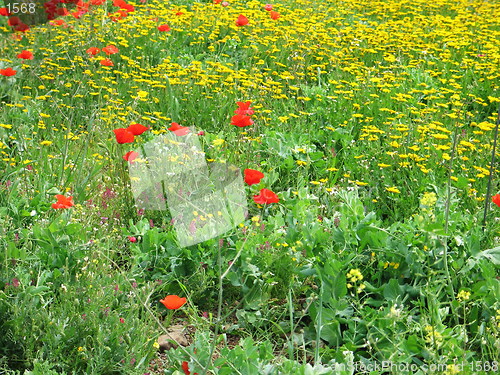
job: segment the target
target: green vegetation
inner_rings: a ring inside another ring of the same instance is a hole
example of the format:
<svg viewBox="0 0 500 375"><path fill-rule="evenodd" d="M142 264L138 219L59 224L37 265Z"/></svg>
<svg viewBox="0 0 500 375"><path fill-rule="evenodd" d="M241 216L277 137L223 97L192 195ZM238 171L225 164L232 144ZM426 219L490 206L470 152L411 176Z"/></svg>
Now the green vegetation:
<svg viewBox="0 0 500 375"><path fill-rule="evenodd" d="M498 168L491 164L500 93L499 1L280 1L265 9L265 2L236 0L230 4L184 1L91 1L87 4L57 4L71 14L18 31L20 23L0 14L0 373L13 374L249 374L480 374L497 371L500 354L500 279ZM176 222L165 212L136 208L127 169L134 157L128 154L161 135L172 134L172 122L196 130L209 164L223 163L263 172L259 182L245 185L249 210L246 220L222 236L181 248L175 233ZM174 322L190 328L189 346L173 348L158 358L158 338ZM159 301L169 294L187 298L181 307L168 310ZM131 135L129 125L139 123L149 130ZM493 200L486 194L489 178ZM483 228L484 205L489 207Z"/></svg>

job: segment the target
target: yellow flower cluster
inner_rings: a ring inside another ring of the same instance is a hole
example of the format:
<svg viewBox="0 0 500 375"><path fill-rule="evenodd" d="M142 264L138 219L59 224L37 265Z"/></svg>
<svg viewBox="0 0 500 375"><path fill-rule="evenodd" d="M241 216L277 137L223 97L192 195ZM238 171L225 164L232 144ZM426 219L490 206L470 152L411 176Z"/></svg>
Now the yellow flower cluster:
<svg viewBox="0 0 500 375"><path fill-rule="evenodd" d="M347 277L350 282L355 283L355 282L363 280L363 276L360 271L359 269L352 269L347 273Z"/></svg>
<svg viewBox="0 0 500 375"><path fill-rule="evenodd" d="M395 269L398 269L400 265L400 263L396 262L385 262L384 265L384 269L389 268L387 267L391 267Z"/></svg>
<svg viewBox="0 0 500 375"><path fill-rule="evenodd" d="M460 291L457 295L457 297L456 297L458 301L462 302L466 301L470 299L471 293L469 291L461 290Z"/></svg>
<svg viewBox="0 0 500 375"><path fill-rule="evenodd" d="M443 342L443 338L440 332L438 332L435 328L430 325L428 325L424 327L425 334L426 332L425 341L428 343L432 343L436 345L438 348Z"/></svg>
<svg viewBox="0 0 500 375"><path fill-rule="evenodd" d="M425 192L421 199L420 198L420 203L421 205L426 207L429 208L433 207L436 203L437 201L437 197L435 193L433 192Z"/></svg>
<svg viewBox="0 0 500 375"><path fill-rule="evenodd" d="M493 319L496 321L496 325L499 330L500 328L500 309L499 309L497 310L496 311L496 315Z"/></svg>
<svg viewBox="0 0 500 375"><path fill-rule="evenodd" d="M363 276L360 271L359 269L351 269L347 274L347 281L348 279L347 287L350 289L356 287L357 287L355 292L360 293L366 288L365 284L361 282L363 280Z"/></svg>

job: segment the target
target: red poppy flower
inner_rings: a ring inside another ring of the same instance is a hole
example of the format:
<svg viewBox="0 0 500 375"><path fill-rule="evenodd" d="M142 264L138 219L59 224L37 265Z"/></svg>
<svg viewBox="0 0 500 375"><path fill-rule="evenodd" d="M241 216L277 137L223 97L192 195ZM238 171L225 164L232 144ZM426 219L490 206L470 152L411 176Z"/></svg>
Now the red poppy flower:
<svg viewBox="0 0 500 375"><path fill-rule="evenodd" d="M18 72L9 67L9 68L4 69L0 69L0 75L7 76L7 77L12 76L13 76Z"/></svg>
<svg viewBox="0 0 500 375"><path fill-rule="evenodd" d="M128 12L132 12L135 10L134 6L129 4L122 0L114 0L113 3L113 5L127 11Z"/></svg>
<svg viewBox="0 0 500 375"><path fill-rule="evenodd" d="M83 15L88 12L84 11L78 11L76 12L71 13L72 16L77 19L80 19L82 15Z"/></svg>
<svg viewBox="0 0 500 375"><path fill-rule="evenodd" d="M183 361L182 364L182 368L185 374L185 375L189 375L192 373L189 370L189 366L187 361ZM193 375L198 375L198 373L194 373ZM196 349L195 352L196 354Z"/></svg>
<svg viewBox="0 0 500 375"><path fill-rule="evenodd" d="M66 16L70 13L69 12L66 8L57 8L56 11L57 15L62 16Z"/></svg>
<svg viewBox="0 0 500 375"><path fill-rule="evenodd" d="M251 101L246 101L248 102L237 102L238 108L236 111L234 111L235 114L244 115L253 115L254 113L253 109L249 106L251 105Z"/></svg>
<svg viewBox="0 0 500 375"><path fill-rule="evenodd" d="M99 53L100 51L100 49L96 47L91 47L85 51L87 52L87 53L91 55L95 55Z"/></svg>
<svg viewBox="0 0 500 375"><path fill-rule="evenodd" d="M16 16L15 16L8 18L8 25L11 26L15 26L20 24L21 22L20 18Z"/></svg>
<svg viewBox="0 0 500 375"><path fill-rule="evenodd" d="M109 59L104 59L100 61L100 64L104 66L114 66L114 63Z"/></svg>
<svg viewBox="0 0 500 375"><path fill-rule="evenodd" d="M9 16L10 13L9 12L7 8L6 7L2 7L1 9L0 7L0 16Z"/></svg>
<svg viewBox="0 0 500 375"><path fill-rule="evenodd" d="M180 126L178 123L172 122L170 127L167 129L174 132L177 136L181 136L185 135L189 133L189 128L187 127Z"/></svg>
<svg viewBox="0 0 500 375"><path fill-rule="evenodd" d="M500 207L500 194L497 194L492 197L492 202L498 206Z"/></svg>
<svg viewBox="0 0 500 375"><path fill-rule="evenodd" d="M158 26L158 30L162 32L169 32L171 29L169 25L165 24L163 25Z"/></svg>
<svg viewBox="0 0 500 375"><path fill-rule="evenodd" d="M91 0L89 1L90 5L100 5L104 4L107 0Z"/></svg>
<svg viewBox="0 0 500 375"><path fill-rule="evenodd" d="M63 195L56 195L55 197L57 198L57 202L52 204L52 208L55 209L66 209L71 207L74 206L73 198L72 196L68 197L66 197Z"/></svg>
<svg viewBox="0 0 500 375"><path fill-rule="evenodd" d="M244 172L244 181L249 185L258 184L263 177L264 179L264 174L261 172L256 170L250 169L245 169Z"/></svg>
<svg viewBox="0 0 500 375"><path fill-rule="evenodd" d="M164 298L164 299L160 300L160 301L167 309L174 310L178 309L183 306L186 302L186 298L182 298L176 295L169 295Z"/></svg>
<svg viewBox="0 0 500 375"><path fill-rule="evenodd" d="M213 0L213 3L215 4L219 4L223 1L221 0Z"/></svg>
<svg viewBox="0 0 500 375"><path fill-rule="evenodd" d="M175 13L176 16L180 16L184 14L184 13L180 11Z"/></svg>
<svg viewBox="0 0 500 375"><path fill-rule="evenodd" d="M16 56L19 57L17 58L28 60L32 60L34 57L33 53L29 51L25 50L24 50Z"/></svg>
<svg viewBox="0 0 500 375"><path fill-rule="evenodd" d="M114 13L118 13L118 17L117 15L116 17L111 15L110 17L113 22L116 22L122 19L122 18L126 18L128 16L128 12L124 10L121 9L117 12Z"/></svg>
<svg viewBox="0 0 500 375"><path fill-rule="evenodd" d="M280 202L278 197L275 193L270 190L266 189L261 189L259 195L255 195L253 198L255 203L262 204L267 204L276 203Z"/></svg>
<svg viewBox="0 0 500 375"><path fill-rule="evenodd" d="M137 238L133 236L128 236L128 240L133 243L137 242Z"/></svg>
<svg viewBox="0 0 500 375"><path fill-rule="evenodd" d="M271 11L273 9L273 5L269 4L266 4L264 7L265 10L267 11Z"/></svg>
<svg viewBox="0 0 500 375"><path fill-rule="evenodd" d="M118 129L114 129L113 132L115 133L116 139L119 144L129 143L133 143L134 141L134 134L124 128L120 128Z"/></svg>
<svg viewBox="0 0 500 375"><path fill-rule="evenodd" d="M49 22L50 24L55 26L64 25L65 23L65 21L61 19L56 19L58 20L53 20Z"/></svg>
<svg viewBox="0 0 500 375"><path fill-rule="evenodd" d="M129 4L125 4L121 6L120 5L120 9L122 9L128 12L133 12L135 11L135 7L133 5Z"/></svg>
<svg viewBox="0 0 500 375"><path fill-rule="evenodd" d="M243 26L248 24L249 22L248 18L243 15L239 15L239 16L235 22L236 26Z"/></svg>
<svg viewBox="0 0 500 375"><path fill-rule="evenodd" d="M28 25L22 22L19 23L19 24L14 27L14 29L15 31L24 32L28 31L31 28Z"/></svg>
<svg viewBox="0 0 500 375"><path fill-rule="evenodd" d="M140 155L137 152L133 151L128 151L123 157L123 159L127 161L132 164L134 159L135 159Z"/></svg>
<svg viewBox="0 0 500 375"><path fill-rule="evenodd" d="M233 116L231 120L231 124L240 127L245 127L253 124L253 120L248 116L247 115L238 114L234 116Z"/></svg>
<svg viewBox="0 0 500 375"><path fill-rule="evenodd" d="M270 11L270 15L271 19L276 20L280 17L280 14L279 13L274 11Z"/></svg>
<svg viewBox="0 0 500 375"><path fill-rule="evenodd" d="M101 50L108 55L114 54L119 52L118 48L116 46L112 45L108 45Z"/></svg>
<svg viewBox="0 0 500 375"><path fill-rule="evenodd" d="M140 135L149 129L148 127L142 125L137 123L138 124L133 124L129 126L126 130L127 130L133 134L134 136Z"/></svg>
<svg viewBox="0 0 500 375"><path fill-rule="evenodd" d="M76 5L77 5L77 11L80 12L87 12L89 8L90 4L88 2L86 3L81 0L79 1L78 1Z"/></svg>

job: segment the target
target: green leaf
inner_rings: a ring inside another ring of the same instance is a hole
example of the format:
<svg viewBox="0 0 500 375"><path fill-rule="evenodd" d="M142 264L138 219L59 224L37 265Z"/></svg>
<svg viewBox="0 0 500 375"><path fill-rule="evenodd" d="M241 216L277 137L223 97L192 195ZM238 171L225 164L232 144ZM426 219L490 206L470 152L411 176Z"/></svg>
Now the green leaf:
<svg viewBox="0 0 500 375"><path fill-rule="evenodd" d="M46 292L50 291L50 288L47 286L36 286L38 287L32 286L30 286L26 288L26 294L32 295L32 296L44 294Z"/></svg>
<svg viewBox="0 0 500 375"><path fill-rule="evenodd" d="M49 229L50 233L54 233L58 231L59 231L59 227L57 223L55 221L53 222L48 226L48 231Z"/></svg>
<svg viewBox="0 0 500 375"><path fill-rule="evenodd" d="M401 288L397 280L395 279L391 279L384 287L383 294L386 299L390 301L394 301L395 300L399 297L401 296Z"/></svg>
<svg viewBox="0 0 500 375"><path fill-rule="evenodd" d="M323 286L323 299L325 303L335 304L343 297L347 294L346 279L345 275L340 271L340 266L339 262L331 263L333 262L329 262L325 264L325 265L323 270L318 269Z"/></svg>
<svg viewBox="0 0 500 375"><path fill-rule="evenodd" d="M468 179L464 177L460 176L457 181L454 181L454 184L456 187L461 189L466 187L469 183Z"/></svg>
<svg viewBox="0 0 500 375"><path fill-rule="evenodd" d="M345 275L341 274L339 274L335 279L333 286L332 292L332 296L336 299L338 300L345 296L347 294L346 279Z"/></svg>
<svg viewBox="0 0 500 375"><path fill-rule="evenodd" d="M468 272L478 264L481 259L486 259L492 263L496 266L500 265L500 247L495 247L495 248L484 250L478 253L472 257L468 259L465 265L459 272L459 274L463 274Z"/></svg>
<svg viewBox="0 0 500 375"><path fill-rule="evenodd" d="M292 156L288 156L284 161L284 165L286 169L291 170L294 166L295 165L294 160Z"/></svg>
<svg viewBox="0 0 500 375"><path fill-rule="evenodd" d="M405 340L404 346L407 351L413 354L417 354L420 353L422 347L421 346L419 343L418 338L414 335L410 335L406 341Z"/></svg>
<svg viewBox="0 0 500 375"><path fill-rule="evenodd" d="M80 224L76 223L73 223L66 226L65 229L66 234L71 235L78 233L82 231L82 227Z"/></svg>
<svg viewBox="0 0 500 375"><path fill-rule="evenodd" d="M305 277L310 277L308 276L314 275L317 273L316 269L312 268L308 265L305 266L300 269L299 274Z"/></svg>
<svg viewBox="0 0 500 375"><path fill-rule="evenodd" d="M310 152L308 155L310 158L312 162L314 162L322 159L324 155L323 154L322 152L318 151L314 152Z"/></svg>
<svg viewBox="0 0 500 375"><path fill-rule="evenodd" d="M496 265L500 265L500 246L490 249L489 249L482 251L475 256L477 258L484 258L490 261L494 264Z"/></svg>
<svg viewBox="0 0 500 375"><path fill-rule="evenodd" d="M10 258L14 259L18 259L20 253L19 250L13 242L9 242L7 246L7 257Z"/></svg>
<svg viewBox="0 0 500 375"><path fill-rule="evenodd" d="M56 187L53 187L48 190L47 189L47 194L52 195L62 195L61 191Z"/></svg>
<svg viewBox="0 0 500 375"><path fill-rule="evenodd" d="M321 331L320 335L321 339L326 340L330 346L340 346L342 342L342 338L339 321L331 321L321 327Z"/></svg>
<svg viewBox="0 0 500 375"><path fill-rule="evenodd" d="M233 286L241 286L242 284L240 281L240 277L234 272L229 272L227 276L229 280Z"/></svg>

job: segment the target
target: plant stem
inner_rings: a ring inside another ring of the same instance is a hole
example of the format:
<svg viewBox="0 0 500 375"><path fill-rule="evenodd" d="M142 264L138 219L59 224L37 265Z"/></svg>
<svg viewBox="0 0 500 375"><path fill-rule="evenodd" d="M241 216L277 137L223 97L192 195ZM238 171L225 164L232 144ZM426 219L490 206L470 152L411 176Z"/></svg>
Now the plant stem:
<svg viewBox="0 0 500 375"><path fill-rule="evenodd" d="M289 355L289 359L294 360L293 353L293 335L294 331L293 316L293 310L292 297L291 293L292 293L290 286L288 289L288 299L289 309L290 329L290 334L288 344Z"/></svg>
<svg viewBox="0 0 500 375"><path fill-rule="evenodd" d="M456 147L459 135L458 132L459 127L455 126L453 137L453 144L450 158L449 171L447 183L447 197L445 207L445 223L444 228L445 234L443 255L444 267L446 276L448 283L448 289L450 297L453 301L455 294L451 277L449 270L448 261L448 239L449 235L448 231L449 223L449 215L451 196L451 180L453 168L453 164L455 156L456 151ZM456 324L459 324L456 315L457 314L453 314L455 318ZM453 305L451 305L453 310L454 310Z"/></svg>
<svg viewBox="0 0 500 375"><path fill-rule="evenodd" d="M319 347L321 338L322 320L323 298L323 283L322 281L320 289L319 302L319 309L317 318L316 339L315 353L314 358L314 362L315 364L319 363Z"/></svg>
<svg viewBox="0 0 500 375"><path fill-rule="evenodd" d="M210 352L210 355L208 359L208 362L204 368L202 373L203 375L207 374L207 372L212 362L213 355L217 343L217 339L219 331L220 318L222 313L223 291L223 279L224 275L222 273L222 263L221 250L221 246L217 246L217 252L218 274L220 275L219 280L218 302L217 313L217 320L215 324L214 333L214 338Z"/></svg>

